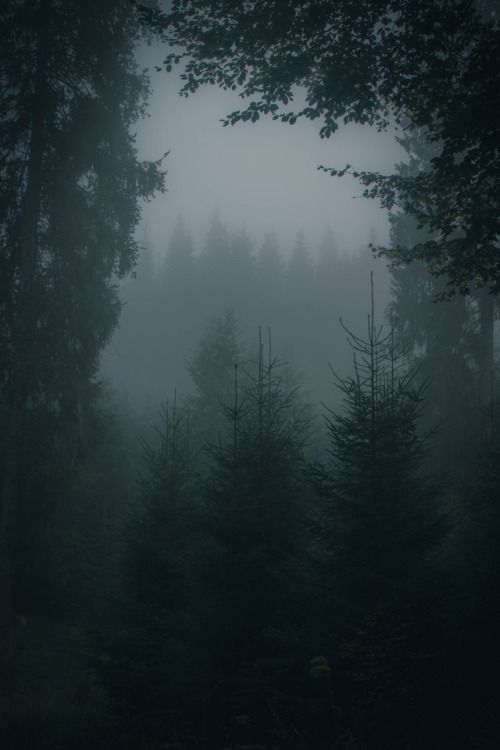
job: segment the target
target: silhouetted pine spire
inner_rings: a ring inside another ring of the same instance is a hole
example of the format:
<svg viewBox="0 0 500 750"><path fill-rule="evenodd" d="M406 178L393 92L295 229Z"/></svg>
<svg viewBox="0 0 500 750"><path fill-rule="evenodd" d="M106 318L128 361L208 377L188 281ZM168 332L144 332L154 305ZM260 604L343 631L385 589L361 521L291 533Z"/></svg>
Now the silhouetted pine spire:
<svg viewBox="0 0 500 750"><path fill-rule="evenodd" d="M305 370L307 362L311 361L311 350L314 345L315 329L315 311L316 305L314 283L314 263L305 239L304 231L299 231L288 261L285 288L284 311L286 330L286 351L290 359L293 352L293 361L299 370Z"/></svg>
<svg viewBox="0 0 500 750"><path fill-rule="evenodd" d="M324 237L318 248L318 254L316 264L316 277L317 281L321 281L325 276L329 279L334 277L338 271L339 253L339 248L332 228L329 224L325 230Z"/></svg>
<svg viewBox="0 0 500 750"><path fill-rule="evenodd" d="M190 641L188 609L193 596L192 570L196 552L193 542L196 513L196 471L189 441L189 416L185 410L178 408L176 396L161 410L161 421L154 444L143 441L144 468L140 481L140 494L134 507L124 521L120 584L114 596L119 615L120 626L106 636L101 648L106 649L106 659L99 662L98 669L111 698L141 717L142 724L152 736L164 736L181 711L186 700L185 669L193 645Z"/></svg>
<svg viewBox="0 0 500 750"><path fill-rule="evenodd" d="M294 627L290 605L290 592L300 586L301 566L299 560L305 532L304 520L306 511L303 450L307 428L295 410L295 392L286 390L281 378L282 363L273 357L269 340L265 341L259 331L257 362L248 364L246 383L240 386L231 372L233 393L224 410L227 427L220 439L209 447L211 465L205 489L206 529L212 544L204 568L210 586L213 626L211 650L227 669L226 680L243 679L249 659L267 658L272 673L274 660L290 647L289 637ZM265 689L265 676L247 687L258 694ZM247 699L242 693L242 712Z"/></svg>
<svg viewBox="0 0 500 750"><path fill-rule="evenodd" d="M249 334L255 327L255 315L257 311L255 303L255 268L254 243L246 229L243 228L230 234L229 241L229 262L226 271L227 295L228 305L233 309L244 331Z"/></svg>
<svg viewBox="0 0 500 750"><path fill-rule="evenodd" d="M479 374L483 360L481 356L481 331L476 300L470 296L456 295L448 300L438 299L449 292L446 277L434 278L421 262L415 260L410 264L391 268L391 281L392 291L391 312L396 324L398 338L411 356L414 366L418 366L418 378L429 381L423 415L427 427L441 424L432 457L433 469L459 479L472 467L467 458L478 440L480 419ZM398 164L397 171L402 177L411 176L425 171L435 153L417 132L399 141L407 152L406 163ZM393 246L410 247L429 239L429 235L417 226L415 219L398 212L390 215L390 237Z"/></svg>
<svg viewBox="0 0 500 750"><path fill-rule="evenodd" d="M173 231L167 250L164 262L163 273L165 277L165 284L172 288L176 288L178 284L191 283L194 275L195 256L194 245L192 237L182 218L179 217Z"/></svg>
<svg viewBox="0 0 500 750"><path fill-rule="evenodd" d="M347 377L339 377L333 370L334 382L342 396L342 409L326 410L329 460L326 469L318 471L319 487L325 498L327 538L332 564L331 584L339 597L364 611L379 608L403 607L417 596L417 583L428 555L442 539L445 531L438 493L432 484L422 473L422 464L429 446L428 439L419 432L419 421L422 408L422 388L414 385L412 372L406 371L404 352L396 343L394 330L375 326L373 298L366 336L359 336L344 327L353 353L353 373ZM335 568L343 570L341 577L332 574Z"/></svg>
<svg viewBox="0 0 500 750"><path fill-rule="evenodd" d="M275 231L273 230L265 235L264 239L259 249L257 259L257 265L259 276L263 281L267 278L278 280L282 277L284 270L284 262L279 247Z"/></svg>
<svg viewBox="0 0 500 750"><path fill-rule="evenodd" d="M296 240L292 249L287 268L287 294L288 302L295 307L298 306L308 305L311 301L314 278L314 262L307 246L304 232L300 230L297 235Z"/></svg>
<svg viewBox="0 0 500 750"><path fill-rule="evenodd" d="M156 348L153 343L156 336L158 313L157 305L158 285L154 267L154 249L151 244L146 227L140 247L136 271L122 286L121 293L123 305L119 323L110 348L103 353L102 366L108 377L112 377L118 383L127 383L133 390L138 388L149 395L155 390L153 384L156 377ZM160 396L156 391L155 396Z"/></svg>
<svg viewBox="0 0 500 750"><path fill-rule="evenodd" d="M266 235L258 251L256 263L256 302L259 307L259 323L269 325L276 330L280 330L282 313L283 313L284 279L285 265L279 247L275 232L273 231Z"/></svg>
<svg viewBox="0 0 500 750"><path fill-rule="evenodd" d="M319 246L315 268L315 291L318 319L318 323L335 320L342 313L339 309L339 295L342 285L342 273L345 263L341 258L332 228L328 226L325 231L324 237Z"/></svg>
<svg viewBox="0 0 500 750"><path fill-rule="evenodd" d="M193 430L199 441L216 441L225 428L224 406L232 402L234 381L234 365L241 365L244 359L244 348L240 340L237 321L233 310L227 310L222 316L212 318L201 337L188 363L188 369L195 391L188 401L192 417Z"/></svg>
<svg viewBox="0 0 500 750"><path fill-rule="evenodd" d="M198 264L200 276L200 298L207 315L221 315L229 303L228 296L228 281L227 277L230 260L230 254L227 228L222 222L216 210L211 219L210 224L200 256Z"/></svg>

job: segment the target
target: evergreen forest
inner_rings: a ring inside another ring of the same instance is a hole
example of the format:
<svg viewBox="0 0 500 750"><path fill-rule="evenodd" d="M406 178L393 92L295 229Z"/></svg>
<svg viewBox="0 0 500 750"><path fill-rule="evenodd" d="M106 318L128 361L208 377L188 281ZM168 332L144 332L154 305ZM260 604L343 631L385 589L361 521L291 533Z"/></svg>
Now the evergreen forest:
<svg viewBox="0 0 500 750"><path fill-rule="evenodd" d="M173 0L169 3L120 0L4 0L0 6L0 670L0 747L11 750L494 750L500 745L500 587L499 148L500 37L497 2L454 0L327 0ZM321 243L308 240L307 219L291 244L257 227L240 228L222 209L213 213L199 241L188 213L163 227L161 245L150 239L142 208L169 187L168 154L144 161L136 140L152 91L138 51L147 44L162 48L164 76L180 68L184 96L208 86L242 91L242 109L229 114L224 124L253 128L266 116L282 121L280 133L301 118L318 122L318 138L333 138L340 122L393 130L404 156L390 175L363 171L363 165L322 167L335 180L349 173L388 213L389 241L382 247L368 226L366 244L354 253L341 246L334 225L325 225Z"/></svg>

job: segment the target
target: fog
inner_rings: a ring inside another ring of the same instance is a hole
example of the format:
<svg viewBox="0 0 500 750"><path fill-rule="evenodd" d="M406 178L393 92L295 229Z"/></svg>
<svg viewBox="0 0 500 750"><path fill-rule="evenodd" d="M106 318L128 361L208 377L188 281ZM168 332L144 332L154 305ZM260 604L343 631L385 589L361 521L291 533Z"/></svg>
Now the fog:
<svg viewBox="0 0 500 750"><path fill-rule="evenodd" d="M498 750L500 733L500 507L499 146L500 38L495 1L177 0L163 30L175 48L189 51L194 95L180 98L180 71L157 70L167 51L152 39L157 0L126 0L2 0L0 68L0 749L21 750ZM239 109L252 115L233 90L242 84L264 109L289 96L288 85L313 119L290 125L268 119L223 128L221 118ZM350 163L370 192L395 208L388 214L349 176L333 178L317 167L343 170ZM320 140L318 122L330 129L333 115L344 123L329 140ZM230 94L208 84L221 80L235 86ZM349 118L387 130L344 124Z"/></svg>
<svg viewBox="0 0 500 750"><path fill-rule="evenodd" d="M356 251L375 236L382 245L388 240L387 213L372 200L363 198L359 183L349 176L337 179L316 170L319 165L344 167L348 162L357 168L388 173L404 155L392 133L379 133L373 128L354 125L342 126L331 139L319 139L317 123L302 119L292 126L264 118L257 123L222 127L221 118L241 106L241 99L233 92L224 92L213 87L205 88L187 98L178 95L181 83L177 72L155 71L154 64L162 60L161 47L141 50L139 58L150 74L152 90L148 117L138 128L137 141L141 157L154 160L169 151L166 161L168 193L157 197L144 207L144 222L154 245L160 254L178 216L182 216L189 225L196 241L202 242L210 216L216 210L233 228L245 227L260 241L265 233L274 228L285 248L291 245L299 229L304 230L313 248L319 243L327 226L332 226L342 252Z"/></svg>
<svg viewBox="0 0 500 750"><path fill-rule="evenodd" d="M360 185L353 177L334 178L317 169L319 165L343 167L348 162L358 169L390 173L405 154L391 133L355 125L343 126L329 139L320 139L316 123L300 119L292 126L264 118L255 123L223 127L221 119L242 104L237 94L208 87L187 98L179 95L181 84L179 73L155 69L162 59L162 47L153 45L139 50L138 60L151 78L151 92L148 114L137 129L137 145L141 159L157 160L165 154L166 192L145 204L138 235L142 248L135 279L127 280L122 288L123 311L120 325L102 359L102 371L121 392L152 414L175 388L184 394L192 388L186 366L211 320L232 308L242 337L248 345L256 339L259 326L272 329L276 354L292 362L307 384L313 401L333 399L329 363L342 373L350 370L352 354L339 323L339 317L354 330L365 332L370 303L370 273L374 271L377 320L382 321L389 298L389 278L386 261L374 258L368 243L387 244L389 240L388 214L374 201L363 197ZM301 236L310 268L303 279L303 289L293 293L304 296L300 323L296 316L301 303L291 301L290 269L282 268L283 282L290 289L275 290L275 302L265 302L266 291L249 276L241 280L242 287L235 296L230 288L235 282L229 265L217 266L218 260L198 262L199 285L193 287L184 279L174 292L169 291L168 250L180 221L191 238L195 257L204 258L214 217L220 221L230 244L242 231L247 238L254 272L258 274L263 244L272 234L283 262L287 265ZM325 253L332 252L339 260L335 281L326 279L333 271L314 267ZM219 291L211 290L208 278L212 272L219 276ZM321 291L307 287L318 274L323 275ZM156 275L156 291L145 289L150 274ZM325 250L326 235L332 247Z"/></svg>

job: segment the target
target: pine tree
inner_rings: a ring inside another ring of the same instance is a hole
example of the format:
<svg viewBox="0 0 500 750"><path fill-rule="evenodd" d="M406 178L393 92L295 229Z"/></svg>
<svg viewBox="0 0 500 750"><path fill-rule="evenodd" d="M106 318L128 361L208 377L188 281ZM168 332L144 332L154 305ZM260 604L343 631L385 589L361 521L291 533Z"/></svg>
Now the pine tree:
<svg viewBox="0 0 500 750"><path fill-rule="evenodd" d="M478 433L479 417L476 367L473 356L478 344L475 305L470 298L456 297L447 301L436 301L436 296L444 290L444 285L430 276L420 264L414 262L408 266L392 270L393 299L391 307L396 324L397 336L402 345L406 347L417 372L418 381L428 383L422 417L427 426L440 425L431 460L432 469L448 476L452 480L463 479L470 468L469 456Z"/></svg>
<svg viewBox="0 0 500 750"><path fill-rule="evenodd" d="M230 257L228 236L228 232L217 211L212 216L210 224L198 262L201 283L200 288L200 296L201 306L205 316L222 315L225 309L229 306L228 288L226 277Z"/></svg>
<svg viewBox="0 0 500 750"><path fill-rule="evenodd" d="M316 289L317 287L320 297L320 304L325 307L325 311L328 316L329 309L327 305L328 302L336 299L336 293L339 282L340 259L338 246L331 226L328 226L325 232L323 240L320 245L316 265L315 272Z"/></svg>
<svg viewBox="0 0 500 750"><path fill-rule="evenodd" d="M180 288L184 289L186 284L191 284L194 276L195 253L193 240L191 235L183 220L179 218L174 228L168 247L164 262L164 267L163 271L165 279L165 284L171 294Z"/></svg>
<svg viewBox="0 0 500 750"><path fill-rule="evenodd" d="M406 348L418 373L419 382L429 381L422 415L427 426L441 424L432 459L432 468L456 480L465 478L472 464L469 458L479 437L482 409L488 410L491 388L493 305L492 298L481 292L465 296L455 295L450 298L446 276L436 279L421 262L415 261L409 264L391 268L392 284L391 310L401 345ZM398 165L397 172L403 178L425 173L437 149L428 146L419 130L399 140L407 154L407 161ZM426 241L430 236L417 226L415 220L402 213L393 213L390 217L391 243L397 247L409 247Z"/></svg>
<svg viewBox="0 0 500 750"><path fill-rule="evenodd" d="M284 307L287 338L287 351L294 353L294 361L300 369L306 369L306 364L314 358L313 352L315 347L313 331L316 302L314 291L314 262L306 242L304 231L299 231L287 264Z"/></svg>
<svg viewBox="0 0 500 750"><path fill-rule="evenodd" d="M342 397L341 411L327 410L328 458L325 466L316 466L314 474L319 495L323 497L320 570L327 621L324 638L336 664L335 677L336 695L359 739L371 748L395 747L407 741L426 674L425 670L432 658L422 634L432 630L435 609L436 561L447 527L437 487L423 473L422 466L429 439L418 430L424 392L413 384L413 373L405 371L404 352L397 348L394 330L375 326L373 298L366 337L359 336L344 328L354 353L353 375L346 377L333 376Z"/></svg>
<svg viewBox="0 0 500 750"><path fill-rule="evenodd" d="M312 289L314 278L314 263L306 243L305 235L303 231L299 231L289 259L287 274L287 296L290 307L298 305L302 313L311 304Z"/></svg>
<svg viewBox="0 0 500 750"><path fill-rule="evenodd" d="M199 276L194 242L189 229L180 218L176 224L169 242L163 266L158 277L158 305L156 309L156 320L154 328L155 344L156 377L162 384L161 388L175 387L180 390L186 388L185 363L194 348L203 325L205 312L201 298L203 291L203 281Z"/></svg>
<svg viewBox="0 0 500 750"><path fill-rule="evenodd" d="M282 323L284 296L284 262L280 252L276 236L273 232L266 235L260 247L257 255L256 284L256 295L259 301L259 309L262 316L262 322L267 322L275 330L279 330Z"/></svg>
<svg viewBox="0 0 500 750"><path fill-rule="evenodd" d="M158 323L157 297L158 293L158 284L154 264L154 248L145 230L133 275L126 278L120 290L122 308L119 321L112 338L102 355L100 364L102 376L109 379L122 392L135 401L136 407L145 409L147 400L153 396L163 397L164 392L157 393L156 382L159 378L157 372L156 352L160 347L155 339L155 333ZM157 408L151 416L153 419Z"/></svg>
<svg viewBox="0 0 500 750"><path fill-rule="evenodd" d="M246 744L269 741L274 712L289 711L293 698L282 704L288 674L293 671L297 658L303 617L304 569L303 551L307 545L304 522L307 515L307 492L304 476L304 453L305 427L299 415L294 414L294 393L284 391L280 376L280 363L264 353L261 340L255 369L250 372L248 384L240 389L238 368L234 368L234 401L225 409L228 426L225 438L209 447L210 466L205 489L205 526L210 544L203 559L203 568L209 606L204 612L203 639L215 685L210 697L211 711L229 728L232 716L246 715L249 723L243 733Z"/></svg>
<svg viewBox="0 0 500 750"><path fill-rule="evenodd" d="M226 272L226 281L228 288L228 294L229 306L234 309L237 317L245 332L249 332L255 329L255 265L253 240L244 228L239 231L232 233L229 238L229 247L230 253L229 266Z"/></svg>
<svg viewBox="0 0 500 750"><path fill-rule="evenodd" d="M194 393L188 400L192 420L194 439L203 442L209 440L217 442L220 436L224 438L227 426L222 407L232 398L234 366L242 363L245 355L243 346L240 340L237 321L233 310L227 310L222 317L214 317L202 336L195 351L188 364L188 369L194 388Z"/></svg>
<svg viewBox="0 0 500 750"><path fill-rule="evenodd" d="M193 590L193 569L199 546L197 535L197 500L195 459L189 441L189 414L177 406L175 395L173 403L162 410L156 445L143 441L145 464L140 480L138 502L127 519L124 531L121 584L108 632L104 627L95 639L105 656L99 666L100 675L112 699L114 713L119 716L127 715L131 720L119 730L119 742L123 735L128 743L133 736L138 746L143 741L159 741L184 731L190 734L194 732L193 718L199 710L199 687L194 680L198 650L194 639L195 627L191 615L193 597L199 594Z"/></svg>
<svg viewBox="0 0 500 750"><path fill-rule="evenodd" d="M331 579L340 596L363 610L390 607L396 602L403 604L412 600L416 593L415 582L426 558L443 536L443 524L436 490L422 474L422 465L428 446L427 438L418 431L423 398L422 389L414 386L412 373L404 373L404 352L396 346L393 328L386 332L375 325L373 299L372 312L368 319L367 338L360 337L345 329L354 352L354 374L344 379L333 374L343 399L342 413L327 412L327 421L329 462L323 477L327 503L327 526L331 535L328 552L343 568L342 576Z"/></svg>
<svg viewBox="0 0 500 750"><path fill-rule="evenodd" d="M24 531L14 528L20 498L17 493L17 479L27 466L21 451L29 442L31 419L45 421L44 442L49 444L65 425L71 425L63 438L78 446L83 401L88 397L100 353L116 323L119 311L116 278L132 269L138 248L133 234L140 216L139 199L149 197L164 183L157 164L139 162L131 129L143 112L148 80L136 68L134 57L138 30L135 13L128 5L117 2L68 2L7 0L0 9L0 22L5 35L0 58L0 75L5 96L1 112L0 145L0 197L2 228L0 235L1 293L1 396L6 408L6 432L0 513L0 611L9 612L9 538ZM28 468L33 481L29 494L34 496L45 472L46 459Z"/></svg>

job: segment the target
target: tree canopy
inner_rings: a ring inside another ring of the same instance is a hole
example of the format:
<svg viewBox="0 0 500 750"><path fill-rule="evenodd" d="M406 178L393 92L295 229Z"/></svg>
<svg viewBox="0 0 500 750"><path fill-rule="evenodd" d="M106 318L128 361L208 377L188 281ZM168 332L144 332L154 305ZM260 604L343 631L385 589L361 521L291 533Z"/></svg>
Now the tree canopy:
<svg viewBox="0 0 500 750"><path fill-rule="evenodd" d="M355 174L364 186L366 196L377 198L388 208L398 205L430 232L430 238L409 248L395 247L387 254L396 261L420 258L435 275L447 274L452 287L466 293L471 286L487 286L497 293L500 289L499 220L499 73L500 34L496 14L469 0L363 0L354 4L348 0L249 0L241 4L226 0L173 0L167 13L142 7L142 19L161 33L170 47L165 59L166 70L184 62L182 94L187 96L206 84L239 91L245 106L227 115L224 125L257 120L264 114L293 125L300 117L318 121L320 137L330 137L342 123L362 123L384 130L393 125L404 131L422 128L429 143L435 144L437 152L426 172L412 176L366 172L348 165L325 167L332 175Z"/></svg>

